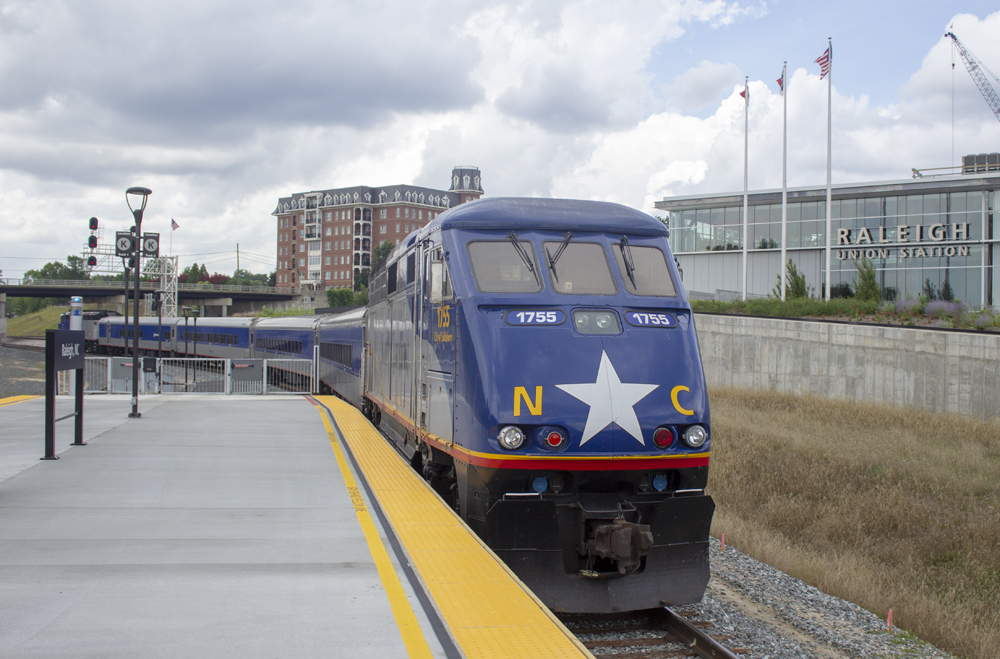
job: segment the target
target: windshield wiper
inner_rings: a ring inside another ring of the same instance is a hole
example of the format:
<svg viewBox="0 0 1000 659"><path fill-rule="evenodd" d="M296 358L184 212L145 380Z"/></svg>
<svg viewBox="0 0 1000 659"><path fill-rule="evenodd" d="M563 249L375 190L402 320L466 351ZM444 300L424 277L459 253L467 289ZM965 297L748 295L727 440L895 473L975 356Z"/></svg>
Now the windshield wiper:
<svg viewBox="0 0 1000 659"><path fill-rule="evenodd" d="M541 286L541 282L531 259L522 245L520 245L516 232L512 232L506 237L510 240L518 254L527 268L532 274L537 284Z"/></svg>
<svg viewBox="0 0 1000 659"><path fill-rule="evenodd" d="M637 288L634 274L635 268L627 236L623 235L619 244L627 274L633 286L633 290Z"/></svg>
<svg viewBox="0 0 1000 659"><path fill-rule="evenodd" d="M566 248L573 235L572 232L567 232L564 237L563 241L557 250L554 256L549 252L548 248L546 248L546 254L548 261L549 267L552 273L554 279L558 282L558 276L556 272L555 266L557 262Z"/></svg>

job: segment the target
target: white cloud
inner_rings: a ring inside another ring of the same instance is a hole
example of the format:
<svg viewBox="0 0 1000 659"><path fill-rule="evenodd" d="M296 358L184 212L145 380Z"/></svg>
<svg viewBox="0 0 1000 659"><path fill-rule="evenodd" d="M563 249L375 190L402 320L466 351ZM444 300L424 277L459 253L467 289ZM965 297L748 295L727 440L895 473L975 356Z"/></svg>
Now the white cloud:
<svg viewBox="0 0 1000 659"><path fill-rule="evenodd" d="M705 60L698 65L675 77L666 91L667 102L671 106L687 112L697 111L710 104L715 106L742 77L742 73L737 65L730 63L721 64Z"/></svg>
<svg viewBox="0 0 1000 659"><path fill-rule="evenodd" d="M144 227L167 235L171 216L182 225L173 235L174 252L190 255L236 249L269 256L274 253L273 203L292 192L350 185L407 183L446 188L453 164L479 165L488 195L563 196L612 200L649 211L664 196L743 189L743 81L736 64L706 61L687 71L676 71L666 109L646 67L657 47L682 35L690 24L724 25L766 14L765 5L679 0L630 0L616 3L543 1L315 4L297 0L277 8L261 3L149 3L127 15L118 3L88 3L87 10L58 0L4 6L0 20L0 194L0 266L7 276L83 249L87 217L98 215L110 231L129 224L123 189L139 183L153 189ZM930 48L894 104L871 107L866 96L840 96L834 84L834 181L905 178L912 167L944 166L951 158L950 46L944 39ZM826 81L802 68L789 73L789 185L821 185L825 181ZM781 100L771 81L750 80L750 189L781 186ZM1000 150L1000 126L959 63L956 72L955 153ZM981 20L963 14L954 19L956 33L986 62L1000 62L999 12ZM236 264L219 260L217 270L230 272ZM8 258L23 255L40 257L36 263Z"/></svg>

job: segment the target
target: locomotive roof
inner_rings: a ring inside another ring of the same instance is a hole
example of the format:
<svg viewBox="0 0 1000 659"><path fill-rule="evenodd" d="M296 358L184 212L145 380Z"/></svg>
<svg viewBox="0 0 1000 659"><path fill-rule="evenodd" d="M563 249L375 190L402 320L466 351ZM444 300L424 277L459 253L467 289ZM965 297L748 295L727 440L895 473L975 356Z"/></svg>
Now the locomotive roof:
<svg viewBox="0 0 1000 659"><path fill-rule="evenodd" d="M440 225L443 230L453 228L496 231L541 229L624 232L635 235L669 235L665 225L649 215L626 206L610 202L583 200L539 198L488 198L459 205L441 216Z"/></svg>

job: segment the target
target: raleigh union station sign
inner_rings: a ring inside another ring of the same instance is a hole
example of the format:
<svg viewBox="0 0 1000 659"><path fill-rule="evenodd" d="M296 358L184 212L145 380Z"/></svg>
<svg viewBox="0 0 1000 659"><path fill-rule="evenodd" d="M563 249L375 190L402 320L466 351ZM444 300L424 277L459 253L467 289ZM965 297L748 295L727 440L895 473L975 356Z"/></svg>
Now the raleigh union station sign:
<svg viewBox="0 0 1000 659"><path fill-rule="evenodd" d="M969 256L969 245L955 245L956 242L969 241L969 223L944 224L936 223L931 225L896 225L895 236L887 236L886 227L853 229L842 228L838 229L837 242L837 260L857 260L863 258L874 259L891 257L893 249L898 250L898 259L925 257ZM854 247L851 249L839 249L845 245ZM888 243L892 247L882 247Z"/></svg>

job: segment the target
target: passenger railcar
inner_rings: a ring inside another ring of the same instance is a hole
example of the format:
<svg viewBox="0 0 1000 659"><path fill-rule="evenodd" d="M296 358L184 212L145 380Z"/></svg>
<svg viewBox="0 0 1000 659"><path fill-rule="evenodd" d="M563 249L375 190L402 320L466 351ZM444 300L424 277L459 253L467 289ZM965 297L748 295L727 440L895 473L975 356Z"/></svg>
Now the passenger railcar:
<svg viewBox="0 0 1000 659"><path fill-rule="evenodd" d="M322 317L317 323L318 365L320 388L324 393L335 392L356 406L362 407L364 400L363 384L364 330L365 306L333 316Z"/></svg>
<svg viewBox="0 0 1000 659"><path fill-rule="evenodd" d="M82 312L81 316L82 322L82 328L85 333L85 352L96 352L99 341L99 321L104 318L120 316L119 312L107 310L87 310ZM64 312L60 317L58 328L68 330L69 326L70 312Z"/></svg>
<svg viewBox="0 0 1000 659"><path fill-rule="evenodd" d="M244 359L248 357L251 349L251 336L255 318L223 317L212 318L199 318L197 324L191 319L178 318L175 331L176 339L173 349L178 357L198 357Z"/></svg>
<svg viewBox="0 0 1000 659"><path fill-rule="evenodd" d="M616 611L700 601L709 577L708 534L715 503L705 494L711 441L709 408L692 313L681 286L663 224L642 213L610 203L540 199L488 199L455 207L406 239L373 278L365 329L364 409L441 494L453 502L461 516L547 605L560 611Z"/></svg>

